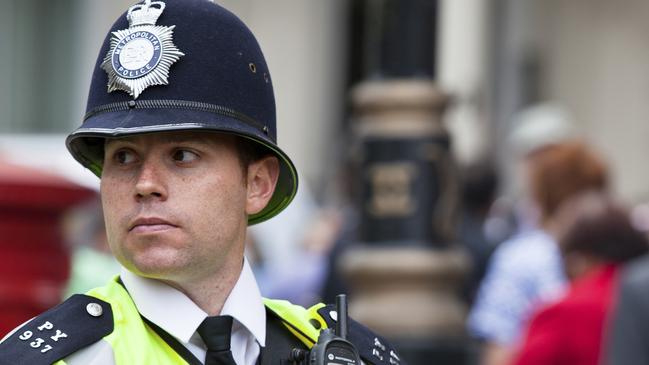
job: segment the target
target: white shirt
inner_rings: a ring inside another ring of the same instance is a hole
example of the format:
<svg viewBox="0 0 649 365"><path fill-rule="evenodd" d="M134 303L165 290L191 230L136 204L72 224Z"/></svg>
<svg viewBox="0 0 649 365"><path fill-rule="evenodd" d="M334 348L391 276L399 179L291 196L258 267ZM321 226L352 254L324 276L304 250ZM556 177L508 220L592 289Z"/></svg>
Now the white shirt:
<svg viewBox="0 0 649 365"><path fill-rule="evenodd" d="M200 324L208 315L184 294L176 289L160 281L141 277L123 269L121 275L122 280L138 309L141 314L174 337L191 351L203 363L206 355L206 346L196 331ZM235 362L239 365L255 365L260 353L260 346L265 347L266 331L266 312L259 289L248 262L244 258L244 262L240 276L224 304L221 315L231 315L234 319L231 340L231 348Z"/></svg>

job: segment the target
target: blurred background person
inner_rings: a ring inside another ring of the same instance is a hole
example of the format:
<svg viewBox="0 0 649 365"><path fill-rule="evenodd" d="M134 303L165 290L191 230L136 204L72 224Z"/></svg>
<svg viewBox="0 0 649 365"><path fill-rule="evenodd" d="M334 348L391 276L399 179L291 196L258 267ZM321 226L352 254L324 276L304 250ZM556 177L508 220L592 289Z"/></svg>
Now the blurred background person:
<svg viewBox="0 0 649 365"><path fill-rule="evenodd" d="M551 237L539 227L540 204L534 202L529 175L532 156L548 147L576 138L577 132L571 114L557 102L543 102L530 105L522 109L511 118L513 127L507 138L507 165L501 170L502 182L500 189L505 192L496 199L492 206L484 228L486 236L501 246L496 250L482 276L481 284L475 290L472 307L467 320L468 333L483 344L478 352L476 362L496 365L508 363L512 345L520 335L520 326L532 304L540 298L551 298L559 294L566 281L560 267L559 254ZM525 250L536 252L535 258L526 258ZM535 265L527 267L527 261L534 261ZM523 256L522 262L517 256Z"/></svg>
<svg viewBox="0 0 649 365"><path fill-rule="evenodd" d="M606 360L605 364L612 365L643 364L649 364L649 255L643 257L629 264L622 272L617 293L617 303L610 319L610 328L605 338L607 342L604 351Z"/></svg>
<svg viewBox="0 0 649 365"><path fill-rule="evenodd" d="M481 363L487 365L509 364L524 326L535 309L540 305L555 299L562 293L566 280L563 270L559 249L554 239L557 210L562 203L582 192L593 190L607 191L609 178L608 168L602 159L584 143L576 141L565 141L542 147L531 152L524 159L524 187L532 205L538 212L538 228L524 231L503 243L496 250L489 264L488 270L479 290L477 299L469 317L468 324L470 333L484 342L481 355Z"/></svg>
<svg viewBox="0 0 649 365"><path fill-rule="evenodd" d="M98 199L94 199L89 202L73 210L66 222L66 226L72 247L71 268L70 277L67 284L66 297L76 294L82 294L93 288L101 286L120 273L121 266L111 253L107 240L102 209Z"/></svg>
<svg viewBox="0 0 649 365"><path fill-rule="evenodd" d="M512 364L518 365L596 365L601 363L602 343L609 315L614 305L619 270L622 264L647 252L649 246L645 235L633 227L627 210L605 195L593 193L586 193L567 202L560 209L555 222L557 239L563 259L565 271L571 282L570 288L562 299L536 312L533 316L520 350ZM629 361L624 364L641 364L636 361Z"/></svg>
<svg viewBox="0 0 649 365"><path fill-rule="evenodd" d="M488 230L488 222L498 189L498 176L494 165L489 161L480 160L463 167L460 171L461 199L460 217L457 228L457 237L466 249L471 261L471 271L467 276L464 291L464 296L467 303L472 303L479 285L486 271L488 261L498 242Z"/></svg>

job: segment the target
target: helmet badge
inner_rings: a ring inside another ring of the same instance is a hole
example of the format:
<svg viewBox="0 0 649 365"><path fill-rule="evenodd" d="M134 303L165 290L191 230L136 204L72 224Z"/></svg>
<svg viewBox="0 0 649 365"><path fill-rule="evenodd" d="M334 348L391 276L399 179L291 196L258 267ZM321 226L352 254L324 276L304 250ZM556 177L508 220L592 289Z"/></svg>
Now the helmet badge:
<svg viewBox="0 0 649 365"><path fill-rule="evenodd" d="M165 8L165 2L146 0L144 2L130 7L127 13L130 28L113 32L109 50L101 65L108 75L108 93L118 90L127 91L135 100L148 86L161 85L168 85L169 67L185 55L173 43L173 30L176 26L160 26L155 24Z"/></svg>

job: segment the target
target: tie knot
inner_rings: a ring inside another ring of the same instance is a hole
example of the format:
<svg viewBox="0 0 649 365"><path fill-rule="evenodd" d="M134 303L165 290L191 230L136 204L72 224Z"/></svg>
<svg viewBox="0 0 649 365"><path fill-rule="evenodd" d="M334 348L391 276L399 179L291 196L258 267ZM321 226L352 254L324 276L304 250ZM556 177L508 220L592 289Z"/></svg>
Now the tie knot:
<svg viewBox="0 0 649 365"><path fill-rule="evenodd" d="M197 331L207 346L208 351L226 351L230 350L230 341L233 318L227 315L225 316L221 316L207 317L200 325L197 330Z"/></svg>

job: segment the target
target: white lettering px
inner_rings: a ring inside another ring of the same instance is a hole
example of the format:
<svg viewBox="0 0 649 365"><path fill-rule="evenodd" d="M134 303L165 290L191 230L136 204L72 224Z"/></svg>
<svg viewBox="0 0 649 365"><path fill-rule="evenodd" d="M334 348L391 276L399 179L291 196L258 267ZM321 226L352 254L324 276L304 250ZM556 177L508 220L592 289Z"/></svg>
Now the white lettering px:
<svg viewBox="0 0 649 365"><path fill-rule="evenodd" d="M66 338L68 337L67 334L57 329L55 335L50 337L53 341L58 342L59 339L62 338Z"/></svg>

